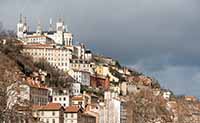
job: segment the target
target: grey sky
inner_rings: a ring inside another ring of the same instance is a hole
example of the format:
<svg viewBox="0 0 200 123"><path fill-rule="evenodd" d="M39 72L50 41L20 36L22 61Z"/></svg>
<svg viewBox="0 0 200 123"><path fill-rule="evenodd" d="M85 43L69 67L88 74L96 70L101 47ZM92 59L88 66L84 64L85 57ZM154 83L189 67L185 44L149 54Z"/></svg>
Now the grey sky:
<svg viewBox="0 0 200 123"><path fill-rule="evenodd" d="M110 56L121 61L121 63L134 67L143 72L156 77L164 87L169 88L176 92L178 94L188 94L200 97L200 81L199 83L200 77L200 47L199 49L200 41L200 18L199 9L200 1L198 0L79 0L81 1L73 0L0 0L0 19L3 23L5 28L11 29L15 29L20 12L27 17L29 26L33 31L38 20L40 19L45 29L47 29L49 21L49 17L53 19L55 23L59 16L63 17L70 30L74 35L77 42L84 42L92 49L96 52Z"/></svg>

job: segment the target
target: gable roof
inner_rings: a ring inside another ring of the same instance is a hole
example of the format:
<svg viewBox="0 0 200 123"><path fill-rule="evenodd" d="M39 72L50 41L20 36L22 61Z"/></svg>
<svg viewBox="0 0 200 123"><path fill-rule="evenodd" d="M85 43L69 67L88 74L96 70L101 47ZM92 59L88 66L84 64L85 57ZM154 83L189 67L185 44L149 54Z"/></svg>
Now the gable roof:
<svg viewBox="0 0 200 123"><path fill-rule="evenodd" d="M68 113L79 113L77 112L82 111L81 107L76 105L72 105L74 106L69 106L65 108L65 112Z"/></svg>
<svg viewBox="0 0 200 123"><path fill-rule="evenodd" d="M63 108L60 103L48 103L50 104L40 106L38 105L33 105L32 108L34 110L47 111L57 111L61 109L62 108Z"/></svg>

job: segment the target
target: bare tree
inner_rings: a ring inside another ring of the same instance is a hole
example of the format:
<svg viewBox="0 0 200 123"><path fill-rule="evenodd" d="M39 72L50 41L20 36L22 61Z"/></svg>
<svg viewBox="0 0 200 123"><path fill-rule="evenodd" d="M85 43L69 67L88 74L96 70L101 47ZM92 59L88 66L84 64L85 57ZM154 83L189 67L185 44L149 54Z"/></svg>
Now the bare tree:
<svg viewBox="0 0 200 123"><path fill-rule="evenodd" d="M161 123L172 122L172 121L170 118L170 112L167 111L165 107L165 102L161 97L157 96L153 96L153 93L149 90L144 90L137 94L130 94L129 96L129 100L127 104L128 118L128 123L152 123L156 121L160 121Z"/></svg>

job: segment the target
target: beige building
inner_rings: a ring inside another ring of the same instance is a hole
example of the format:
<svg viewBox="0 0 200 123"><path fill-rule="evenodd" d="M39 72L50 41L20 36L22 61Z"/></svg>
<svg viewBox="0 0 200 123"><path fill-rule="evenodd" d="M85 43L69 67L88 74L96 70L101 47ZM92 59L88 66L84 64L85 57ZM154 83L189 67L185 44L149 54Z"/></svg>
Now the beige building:
<svg viewBox="0 0 200 123"><path fill-rule="evenodd" d="M41 82L33 79L34 78L27 77L23 82L19 83L15 83L8 87L7 90L7 94L8 98L7 103L7 107L11 109L14 105L19 105L24 106L29 105L29 103L33 104L34 105L46 105L48 102L48 98L49 92L47 86L44 85L40 83Z"/></svg>
<svg viewBox="0 0 200 123"><path fill-rule="evenodd" d="M94 63L93 65L90 61L79 59L74 59L70 60L70 66L71 64L70 68L76 70L86 71L91 73L92 75L94 73L93 69L94 67Z"/></svg>
<svg viewBox="0 0 200 123"><path fill-rule="evenodd" d="M28 45L24 45L23 53L27 55L28 55L32 56L35 61L37 61L41 59L44 59L51 64L51 65L56 67L64 71L66 71L70 69L70 59L72 59L72 50L68 48L64 47L60 47L50 44L26 44Z"/></svg>
<svg viewBox="0 0 200 123"><path fill-rule="evenodd" d="M64 108L60 105L62 104L56 103L49 103L49 104L42 106L34 105L32 109L33 111L33 117L34 117L40 121L40 122L45 123L64 123Z"/></svg>
<svg viewBox="0 0 200 123"><path fill-rule="evenodd" d="M65 108L64 119L64 123L78 123L78 114L83 112L83 109L78 106L70 106Z"/></svg>
<svg viewBox="0 0 200 123"><path fill-rule="evenodd" d="M78 106L70 106L65 109L64 119L64 123L96 123L96 117L93 116L89 114L85 113L84 113L82 108Z"/></svg>
<svg viewBox="0 0 200 123"><path fill-rule="evenodd" d="M95 73L99 74L98 75L106 77L107 75L109 77L109 81L118 82L119 82L119 78L118 78L113 75L112 74L109 69L109 66L105 65L96 65L95 69Z"/></svg>
<svg viewBox="0 0 200 123"><path fill-rule="evenodd" d="M80 96L73 96L71 99L71 105L75 105L83 107L85 107L86 103L85 97L82 95Z"/></svg>

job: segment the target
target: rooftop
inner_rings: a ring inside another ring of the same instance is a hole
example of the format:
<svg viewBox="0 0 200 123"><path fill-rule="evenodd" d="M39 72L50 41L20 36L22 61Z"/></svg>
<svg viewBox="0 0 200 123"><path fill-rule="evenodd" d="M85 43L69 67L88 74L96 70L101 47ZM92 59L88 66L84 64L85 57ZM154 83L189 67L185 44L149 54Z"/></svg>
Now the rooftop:
<svg viewBox="0 0 200 123"><path fill-rule="evenodd" d="M60 103L49 103L49 104L42 106L37 105L33 105L32 108L34 110L44 110L42 111L46 110L50 111L54 110L52 111L56 110L60 110L62 107Z"/></svg>
<svg viewBox="0 0 200 123"><path fill-rule="evenodd" d="M80 106L74 106L76 105L72 106L69 106L65 108L65 112L76 113L80 111L81 110Z"/></svg>
<svg viewBox="0 0 200 123"><path fill-rule="evenodd" d="M72 100L83 100L83 96L74 96L73 95Z"/></svg>

